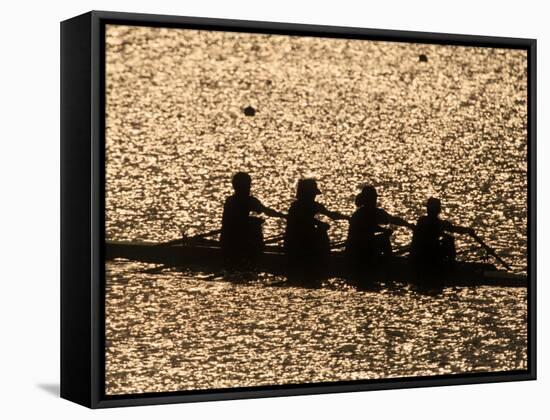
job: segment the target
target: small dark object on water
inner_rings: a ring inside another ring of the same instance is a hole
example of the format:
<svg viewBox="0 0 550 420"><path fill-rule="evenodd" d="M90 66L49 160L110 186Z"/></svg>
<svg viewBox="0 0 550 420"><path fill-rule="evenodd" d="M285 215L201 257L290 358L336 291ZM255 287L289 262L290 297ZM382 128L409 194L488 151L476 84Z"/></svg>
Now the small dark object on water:
<svg viewBox="0 0 550 420"><path fill-rule="evenodd" d="M252 107L252 106L248 106L244 108L244 114L247 116L254 116L256 112L255 108Z"/></svg>
<svg viewBox="0 0 550 420"><path fill-rule="evenodd" d="M419 62L428 62L428 57L424 54L420 54L419 57Z"/></svg>

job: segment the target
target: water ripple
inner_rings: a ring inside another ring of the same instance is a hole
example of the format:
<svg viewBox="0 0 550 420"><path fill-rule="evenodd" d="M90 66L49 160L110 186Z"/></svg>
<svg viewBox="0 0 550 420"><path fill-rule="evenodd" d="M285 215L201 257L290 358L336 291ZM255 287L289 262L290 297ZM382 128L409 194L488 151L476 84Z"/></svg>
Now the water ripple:
<svg viewBox="0 0 550 420"><path fill-rule="evenodd" d="M230 175L244 169L253 176L253 192L267 205L285 211L293 198L296 180L303 175L315 175L324 194L319 198L328 208L351 214L359 186L366 182L376 185L384 208L413 222L423 213L423 204L430 194L442 198L445 217L474 229L520 272L526 272L527 130L527 81L526 52L514 50L324 39L138 27L107 26L106 238L162 241L178 237L180 225L190 234L219 228L224 197L230 193ZM267 287L268 277L250 285L235 285L216 278L177 272L146 273L142 265L116 262L107 264L107 393L112 394L396 377L517 369L526 368L526 291L495 288L449 289L439 296L425 296L406 289L373 293L337 289L309 290ZM329 232L333 241L344 238L348 224L336 221ZM277 219L265 223L266 235L282 232L283 224ZM393 241L396 246L410 242L410 232L397 230ZM472 247L471 239L458 238L459 248ZM249 105L257 110L253 118L242 112ZM481 259L482 253L476 249L468 258Z"/></svg>

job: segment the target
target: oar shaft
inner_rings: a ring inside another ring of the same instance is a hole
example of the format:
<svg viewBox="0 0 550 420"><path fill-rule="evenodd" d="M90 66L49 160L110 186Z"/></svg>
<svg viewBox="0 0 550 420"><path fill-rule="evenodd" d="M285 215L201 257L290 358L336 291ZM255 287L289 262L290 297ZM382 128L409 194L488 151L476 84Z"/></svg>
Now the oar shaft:
<svg viewBox="0 0 550 420"><path fill-rule="evenodd" d="M221 229L217 229L212 231L190 237L187 239L200 239L209 237L221 233Z"/></svg>
<svg viewBox="0 0 550 420"><path fill-rule="evenodd" d="M184 240L183 238L180 238L160 243L153 245L156 246L166 246L175 245L183 242Z"/></svg>
<svg viewBox="0 0 550 420"><path fill-rule="evenodd" d="M278 235L272 236L267 238L264 240L264 244L268 244L272 243L277 242L282 239L284 238L284 234L280 234Z"/></svg>
<svg viewBox="0 0 550 420"><path fill-rule="evenodd" d="M395 255L400 255L405 253L409 251L410 251L411 247L410 245L404 245L394 250L393 253Z"/></svg>
<svg viewBox="0 0 550 420"><path fill-rule="evenodd" d="M176 245L177 244L185 242L190 240L194 240L206 238L220 233L221 232L220 228L215 230L211 231L201 234L189 237L180 238L172 240L165 242L159 243L158 246Z"/></svg>
<svg viewBox="0 0 550 420"><path fill-rule="evenodd" d="M511 269L510 265L505 262L501 257L497 255L495 251L484 242L477 234L474 233L470 236L477 242L491 255L506 268L506 269L511 270Z"/></svg>
<svg viewBox="0 0 550 420"><path fill-rule="evenodd" d="M346 245L347 241L348 240L342 240L330 244L330 248L332 249L341 247Z"/></svg>

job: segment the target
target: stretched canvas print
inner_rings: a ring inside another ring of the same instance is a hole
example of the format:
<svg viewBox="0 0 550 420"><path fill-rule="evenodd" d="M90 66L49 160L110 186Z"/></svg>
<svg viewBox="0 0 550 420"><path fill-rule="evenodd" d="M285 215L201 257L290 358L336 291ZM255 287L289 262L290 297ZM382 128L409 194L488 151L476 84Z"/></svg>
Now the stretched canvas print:
<svg viewBox="0 0 550 420"><path fill-rule="evenodd" d="M452 383L533 378L531 300L534 289L531 258L531 186L530 45L455 38L420 38L347 32L289 25L279 30L220 22L218 26L198 21L138 21L124 14L124 19L105 18L100 25L99 52L102 107L99 114L102 202L98 339L99 394L103 400L119 402L132 398L225 395L232 391L267 391L256 396L344 390L407 386L407 381L447 380Z"/></svg>

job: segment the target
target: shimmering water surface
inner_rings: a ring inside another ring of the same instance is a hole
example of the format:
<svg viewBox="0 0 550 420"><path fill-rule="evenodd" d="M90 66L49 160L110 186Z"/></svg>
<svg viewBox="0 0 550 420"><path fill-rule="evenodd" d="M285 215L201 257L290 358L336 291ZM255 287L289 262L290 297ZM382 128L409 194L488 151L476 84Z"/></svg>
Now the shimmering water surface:
<svg viewBox="0 0 550 420"><path fill-rule="evenodd" d="M264 35L121 26L107 27L106 239L162 241L178 237L180 225L190 234L219 228L224 197L231 193L230 178L235 171L247 170L253 178L253 193L265 204L285 212L293 198L297 178L315 175L323 192L319 199L330 209L351 214L359 185L369 182L377 186L382 207L413 222L423 213L424 200L432 195L442 198L445 218L472 227L520 272L526 272L527 201L527 59L525 51ZM269 286L273 279L266 275L236 283L214 275L159 269L155 266L118 261L106 263L106 394L135 393L525 369L527 361L526 289L456 288L428 296L403 287L371 292L355 291L341 284L317 290ZM470 239L456 238L463 257L476 260L482 256ZM330 236L335 241L345 238L347 222L331 222ZM267 220L265 235L280 233L284 227L280 220ZM409 231L396 230L394 246L410 242ZM246 105L258 110L252 118L243 114Z"/></svg>

